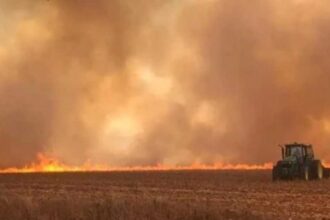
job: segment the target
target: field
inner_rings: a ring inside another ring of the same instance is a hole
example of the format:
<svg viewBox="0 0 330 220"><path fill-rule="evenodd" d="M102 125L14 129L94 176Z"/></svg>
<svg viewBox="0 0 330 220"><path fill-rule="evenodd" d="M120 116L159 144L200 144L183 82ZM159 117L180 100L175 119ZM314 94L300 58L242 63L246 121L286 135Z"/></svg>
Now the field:
<svg viewBox="0 0 330 220"><path fill-rule="evenodd" d="M154 172L122 172L100 173L59 173L37 174L0 174L0 218L9 220L22 219L116 219L128 220L133 219L184 219L189 220L202 219L327 219L330 215L330 179L308 182L300 181L280 182L272 183L270 171L162 171Z"/></svg>

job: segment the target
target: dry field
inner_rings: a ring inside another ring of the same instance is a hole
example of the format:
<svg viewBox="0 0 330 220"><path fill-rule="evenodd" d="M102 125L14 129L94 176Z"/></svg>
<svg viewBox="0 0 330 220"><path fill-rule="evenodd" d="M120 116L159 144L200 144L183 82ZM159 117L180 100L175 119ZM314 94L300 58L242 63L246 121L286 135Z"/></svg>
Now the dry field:
<svg viewBox="0 0 330 220"><path fill-rule="evenodd" d="M201 219L323 219L330 218L330 180L305 182L299 181L272 183L269 171L165 171L161 172L124 172L102 173L60 173L38 174L0 174L0 219L6 219L10 220L21 219L115 219L129 220L134 219L184 219L188 220Z"/></svg>

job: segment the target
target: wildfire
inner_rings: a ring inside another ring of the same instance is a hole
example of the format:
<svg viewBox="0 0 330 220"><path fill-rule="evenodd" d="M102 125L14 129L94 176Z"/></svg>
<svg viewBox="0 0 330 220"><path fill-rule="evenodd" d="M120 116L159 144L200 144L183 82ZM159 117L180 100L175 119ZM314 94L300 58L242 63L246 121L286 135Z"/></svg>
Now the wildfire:
<svg viewBox="0 0 330 220"><path fill-rule="evenodd" d="M34 162L26 166L20 168L16 167L7 168L0 170L0 173L25 173L48 172L87 172L120 171L156 171L179 170L264 170L271 169L273 165L272 163L267 163L260 165L236 164L230 164L218 163L211 165L205 165L197 163L193 164L189 166L167 166L165 165L147 166L117 167L111 167L104 165L93 165L89 163L86 163L80 166L72 166L62 163L56 159L52 158L40 153L37 156L37 162Z"/></svg>

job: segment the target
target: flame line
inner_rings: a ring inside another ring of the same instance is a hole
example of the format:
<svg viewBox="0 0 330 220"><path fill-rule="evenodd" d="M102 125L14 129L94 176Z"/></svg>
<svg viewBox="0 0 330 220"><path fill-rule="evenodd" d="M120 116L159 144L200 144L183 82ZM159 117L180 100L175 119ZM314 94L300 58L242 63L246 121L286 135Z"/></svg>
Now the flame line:
<svg viewBox="0 0 330 220"><path fill-rule="evenodd" d="M159 164L154 166L138 166L116 167L112 167L104 165L95 165L88 163L86 163L81 166L72 166L64 164L53 158L45 156L45 155L41 153L37 155L37 161L25 166L20 168L14 167L7 168L0 170L0 173L28 173L51 172L96 172L119 171L156 171L195 170L265 170L272 169L273 165L272 163L265 163L260 165L242 164L232 164L216 163L212 165L208 165L196 163L188 166L171 166L163 165Z"/></svg>

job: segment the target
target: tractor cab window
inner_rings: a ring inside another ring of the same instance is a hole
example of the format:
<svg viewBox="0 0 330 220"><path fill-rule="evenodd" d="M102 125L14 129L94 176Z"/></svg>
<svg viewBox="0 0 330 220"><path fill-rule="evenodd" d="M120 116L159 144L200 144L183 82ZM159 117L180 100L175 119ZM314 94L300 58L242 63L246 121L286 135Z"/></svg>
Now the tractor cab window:
<svg viewBox="0 0 330 220"><path fill-rule="evenodd" d="M307 150L307 155L312 156L313 156L313 151L311 147L308 147Z"/></svg>
<svg viewBox="0 0 330 220"><path fill-rule="evenodd" d="M303 155L302 148L298 146L295 147L295 146L288 148L286 154L287 152L287 156L291 156L302 157Z"/></svg>

